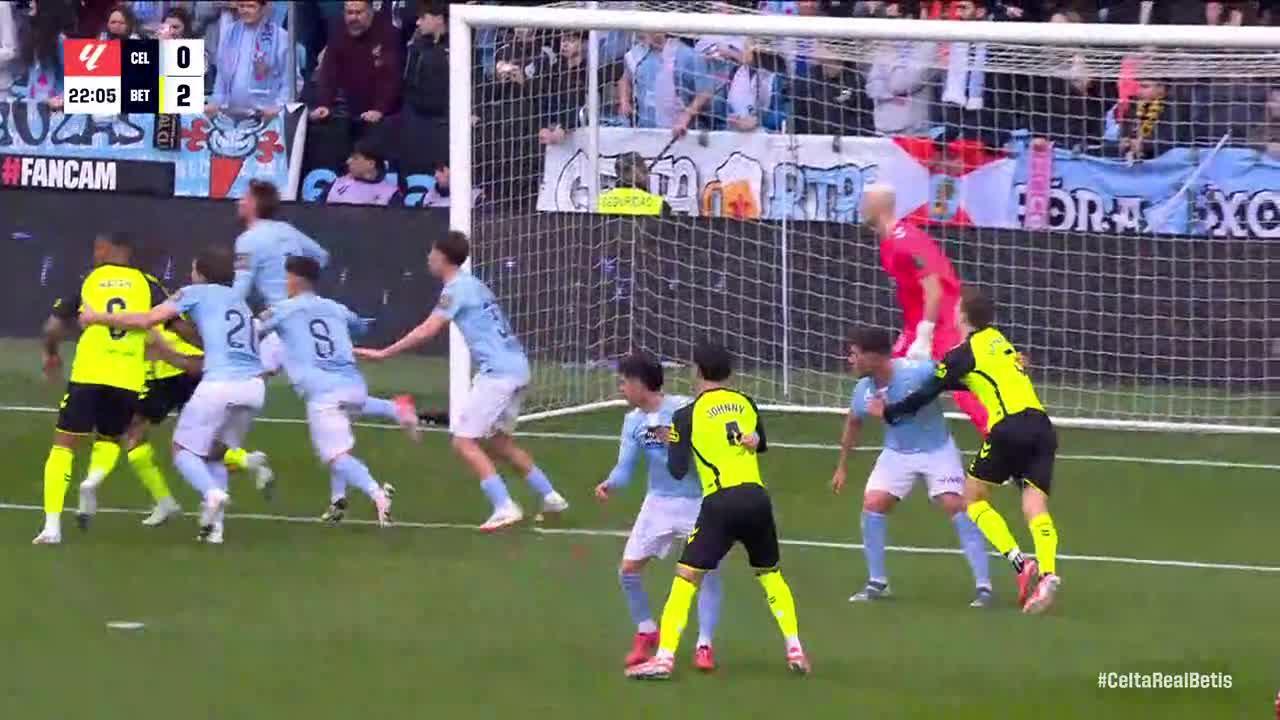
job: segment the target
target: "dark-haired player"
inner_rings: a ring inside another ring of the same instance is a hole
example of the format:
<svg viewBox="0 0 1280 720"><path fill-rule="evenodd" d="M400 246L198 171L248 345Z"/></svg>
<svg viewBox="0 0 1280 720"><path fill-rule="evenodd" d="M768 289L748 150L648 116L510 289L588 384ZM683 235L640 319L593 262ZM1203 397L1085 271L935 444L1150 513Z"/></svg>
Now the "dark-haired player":
<svg viewBox="0 0 1280 720"><path fill-rule="evenodd" d="M147 364L145 357L147 330L128 331L94 327L85 329L77 343L74 361L55 427L54 440L44 468L44 499L45 521L43 529L33 540L33 544L58 544L61 540L61 518L74 461L74 449L84 437L95 435L89 463L89 477L105 478L115 466L121 453L120 442L138 408L139 396L146 382ZM85 306L104 308L108 312L144 312L165 300L162 288L144 273L131 265L134 247L133 240L125 234L105 234L95 237L93 249L94 267L74 296L58 300L44 330L43 366L51 378L62 364L58 347L67 328L63 318Z"/></svg>
<svg viewBox="0 0 1280 720"><path fill-rule="evenodd" d="M960 325L967 333L966 341L948 353L932 379L913 394L886 406L882 400L871 401L871 414L880 414L891 424L925 406L944 390L968 389L982 401L990 417L990 433L970 466L966 488L967 513L993 546L1010 561L1018 575L1020 605L1026 613L1041 613L1052 605L1061 581L1056 572L1057 531L1047 508L1057 447L1056 432L1025 371L1021 355L994 325L994 303L973 288L965 289L958 310ZM1012 479L1021 490L1022 510L1029 524L1035 548L1036 559L1024 558L1006 522L988 501L991 486L1004 484Z"/></svg>
<svg viewBox="0 0 1280 720"><path fill-rule="evenodd" d="M478 371L451 431L454 450L480 480L480 486L494 507L491 516L479 529L491 533L523 520L523 510L511 499L505 483L480 441L524 475L531 489L541 498L542 514L563 513L569 504L555 489L529 453L516 444L512 436L530 380L530 366L521 343L515 335L489 287L461 267L469 257L469 241L464 233L452 231L435 242L428 258L428 269L444 283L437 305L425 321L390 346L380 350L356 349L356 355L375 361L389 358L427 342L453 323L461 333Z"/></svg>
<svg viewBox="0 0 1280 720"><path fill-rule="evenodd" d="M671 476L683 479L693 465L702 486L703 498L698 518L683 552L661 620L658 652L651 660L627 669L626 676L639 679L667 679L672 675L674 656L695 594L706 573L716 569L735 544L741 543L766 594L769 608L784 636L789 669L804 674L811 669L800 642L793 594L779 570L780 554L770 497L761 478L757 454L768 450L765 429L754 402L749 397L724 385L732 373L732 357L724 347L703 343L694 350L698 395L693 403L676 411L669 437L668 465Z"/></svg>
<svg viewBox="0 0 1280 720"><path fill-rule="evenodd" d="M201 252L193 263L190 284L147 312L117 312L86 302L80 317L83 326L127 332L143 331L185 315L196 325L204 344L205 356L201 381L183 408L173 434L173 462L181 474L203 498L198 540L214 544L223 543L223 509L229 500L227 468L215 451L218 446L239 447L256 413L261 410L265 399L264 371L258 356L250 310L242 297L231 286L234 279L233 256L226 248L216 247Z"/></svg>
<svg viewBox="0 0 1280 720"><path fill-rule="evenodd" d="M648 660L658 646L658 631L643 584L643 570L652 558L664 558L676 543L684 543L692 532L700 509L702 493L700 485L684 478L673 477L668 470L668 451L663 432L671 427L673 413L691 402L689 397L663 394L664 370L657 358L642 352L635 352L622 359L618 367L620 393L632 409L624 418L617 462L605 481L596 486L595 495L603 502L609 500L613 491L629 483L641 454L647 458L648 489L625 546L619 570L619 581L636 629L632 647L624 663L629 667ZM704 671L715 670L712 640L721 605L721 583L718 571L711 571L702 582L698 602L699 635L694 658L695 667Z"/></svg>
<svg viewBox="0 0 1280 720"><path fill-rule="evenodd" d="M329 253L314 240L290 224L278 219L281 201L277 188L268 181L252 180L246 195L237 202L237 213L246 228L235 240L236 264L235 288L247 301L254 292L267 309L287 299L285 260L293 255L313 258L322 269L329 263ZM407 395L392 399L368 398L360 414L389 419L398 423L413 438L418 438L418 417L412 399ZM280 339L274 334L262 338L261 354L264 365L270 373L282 369L292 382L293 374Z"/></svg>

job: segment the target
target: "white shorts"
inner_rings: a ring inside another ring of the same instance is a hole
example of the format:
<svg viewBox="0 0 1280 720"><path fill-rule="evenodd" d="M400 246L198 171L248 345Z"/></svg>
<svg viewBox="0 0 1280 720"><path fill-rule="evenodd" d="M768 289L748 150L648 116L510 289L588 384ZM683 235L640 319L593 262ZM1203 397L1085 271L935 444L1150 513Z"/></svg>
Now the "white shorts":
<svg viewBox="0 0 1280 720"><path fill-rule="evenodd" d="M963 494L965 473L960 455L952 439L948 439L946 444L932 451L917 453L903 453L885 448L878 457L866 485L866 491L884 491L901 500L908 496L917 480L923 480L926 484L930 499L945 493Z"/></svg>
<svg viewBox="0 0 1280 720"><path fill-rule="evenodd" d="M695 528L701 505L701 498L692 498L648 495L643 502L625 546L623 554L623 560L636 561L656 557L664 559L675 543L684 541Z"/></svg>
<svg viewBox="0 0 1280 720"><path fill-rule="evenodd" d="M308 400L306 404L307 421L314 449L321 461L327 464L353 449L355 442L352 426L352 417L359 415L367 397L367 389L361 385L353 385L337 389Z"/></svg>
<svg viewBox="0 0 1280 720"><path fill-rule="evenodd" d="M173 435L173 443L203 457L208 457L216 440L229 448L240 447L254 417L263 407L265 396L265 384L260 377L242 380L223 381L202 380L180 413Z"/></svg>
<svg viewBox="0 0 1280 720"><path fill-rule="evenodd" d="M456 423L451 429L452 434L458 437L473 439L485 439L499 433L510 435L515 429L528 383L522 379L484 375L479 375L474 378L471 389L463 403Z"/></svg>

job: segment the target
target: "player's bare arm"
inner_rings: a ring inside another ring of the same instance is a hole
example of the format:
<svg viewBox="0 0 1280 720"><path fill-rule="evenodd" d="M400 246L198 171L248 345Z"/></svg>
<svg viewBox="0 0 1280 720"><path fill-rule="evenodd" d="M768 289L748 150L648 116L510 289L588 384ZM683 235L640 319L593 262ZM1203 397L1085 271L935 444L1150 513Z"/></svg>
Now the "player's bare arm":
<svg viewBox="0 0 1280 720"><path fill-rule="evenodd" d="M449 324L449 320L440 314L433 313L424 321L400 339L388 347L379 350L364 348L355 348L354 353L360 358L373 361L380 361L397 355L421 345L436 336Z"/></svg>
<svg viewBox="0 0 1280 720"><path fill-rule="evenodd" d="M51 381L57 381L60 377L60 371L62 364L59 347L68 334L68 325L63 319L56 315L51 315L46 321L42 329L42 367L46 377Z"/></svg>
<svg viewBox="0 0 1280 720"><path fill-rule="evenodd" d="M171 303L165 302L144 313L108 313L97 311L87 306L82 311L80 315L80 321L82 325L104 325L111 328L129 330L144 330L166 323L180 316L178 308Z"/></svg>
<svg viewBox="0 0 1280 720"><path fill-rule="evenodd" d="M939 311L943 295L942 282L938 275L930 273L920 280L920 285L924 295L924 308L922 320L917 324L915 338L907 352L907 357L915 359L929 359L932 353L933 333L938 321Z"/></svg>
<svg viewBox="0 0 1280 720"><path fill-rule="evenodd" d="M833 493L840 494L846 482L848 457L850 453L856 446L861 430L861 420L851 411L846 417L841 436L837 465L832 477L831 486Z"/></svg>

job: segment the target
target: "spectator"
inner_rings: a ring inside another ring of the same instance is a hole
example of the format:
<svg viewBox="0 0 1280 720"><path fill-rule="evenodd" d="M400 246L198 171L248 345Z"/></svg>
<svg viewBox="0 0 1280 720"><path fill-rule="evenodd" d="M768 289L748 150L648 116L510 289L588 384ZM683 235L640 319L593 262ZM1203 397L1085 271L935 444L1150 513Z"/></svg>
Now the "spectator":
<svg viewBox="0 0 1280 720"><path fill-rule="evenodd" d="M30 101L46 103L56 111L62 108L62 93L63 67L62 44L67 32L74 25L75 9L67 0L41 0L32 3L30 10L31 16L24 37L20 43L22 64L26 67L25 97Z"/></svg>
<svg viewBox="0 0 1280 720"><path fill-rule="evenodd" d="M1161 78L1145 78L1139 81L1137 93L1127 105L1127 113L1116 113L1120 141L1113 147L1118 154L1131 162L1156 157L1168 150L1184 143L1184 123L1180 122L1181 108L1169 98L1169 84Z"/></svg>
<svg viewBox="0 0 1280 720"><path fill-rule="evenodd" d="M114 8L119 4L119 0L71 0L71 4L77 5L76 18L68 27L66 31L76 37L89 38L99 37L105 30L109 16Z"/></svg>
<svg viewBox="0 0 1280 720"><path fill-rule="evenodd" d="M326 203L333 204L378 205L387 206L397 194L399 190L397 183L388 179L384 159L369 140L365 139L357 143L347 162L347 173L335 181L326 196Z"/></svg>
<svg viewBox="0 0 1280 720"><path fill-rule="evenodd" d="M495 68L496 78L500 85L505 85L506 94L519 94L524 85L532 76L535 60L552 52L545 44L542 33L531 28L512 28L505 41L495 49Z"/></svg>
<svg viewBox="0 0 1280 720"><path fill-rule="evenodd" d="M421 203L421 207L450 207L451 203L449 166L446 162L440 161L435 164L433 172L435 182L432 188L425 193ZM481 195L481 190L473 189L473 203L479 202Z"/></svg>
<svg viewBox="0 0 1280 720"><path fill-rule="evenodd" d="M311 119L324 120L330 116L339 91L344 95L348 116L361 122L351 125L358 136L364 128L380 123L382 119L398 110L400 89L401 54L395 29L384 16L376 25L371 0L346 0L344 10L345 31L331 39L317 72L317 106L311 112Z"/></svg>
<svg viewBox="0 0 1280 720"><path fill-rule="evenodd" d="M1025 86L1025 77L1013 74L987 72L987 43L953 42L946 46L946 63L940 107L945 141L962 138L978 140L988 146L1002 146L1009 132L1025 126L1021 110L1023 106L1021 88ZM952 20L964 22L986 21L995 5L993 0L955 0L950 6Z"/></svg>
<svg viewBox="0 0 1280 720"><path fill-rule="evenodd" d="M710 96L701 91L687 111L692 116L697 116L706 104L702 97L709 97L711 110L704 116L706 126L712 130L731 129L746 132L758 130L768 122L776 130L778 113L776 101L782 92L776 86L774 73L755 67L752 50L744 36L713 35L700 38L694 49L702 59L705 76L704 85L710 92Z"/></svg>
<svg viewBox="0 0 1280 720"><path fill-rule="evenodd" d="M192 2L188 0L133 0L128 3L136 19L136 32L140 35L146 37L158 37L164 22L171 10L182 10L190 18ZM191 27L190 22L186 22L187 28Z"/></svg>
<svg viewBox="0 0 1280 720"><path fill-rule="evenodd" d="M0 103L9 99L13 80L13 68L19 49L13 3L6 0L0 0Z"/></svg>
<svg viewBox="0 0 1280 720"><path fill-rule="evenodd" d="M238 0L236 4L238 19L229 26L220 40L216 58L216 79L213 93L206 107L206 114L213 115L225 108L234 112L258 111L267 117L273 117L280 112L289 97L288 54L291 50L285 30L269 20L266 0Z"/></svg>
<svg viewBox="0 0 1280 720"><path fill-rule="evenodd" d="M1250 142L1262 152L1266 153L1271 159L1280 161L1280 85L1272 85L1268 91L1264 114L1263 121L1252 128L1250 135Z"/></svg>
<svg viewBox="0 0 1280 720"><path fill-rule="evenodd" d="M881 43L867 72L865 86L867 95L873 103L874 129L880 134L924 135L928 133L930 126L929 112L933 102L932 84L936 73L933 67L938 52L936 43L926 42L898 41Z"/></svg>
<svg viewBox="0 0 1280 720"><path fill-rule="evenodd" d="M870 100L867 96L863 78L857 70L839 56L837 47L831 43L820 43L805 75L796 81L793 96L792 127L796 133L841 136L871 135L875 128Z"/></svg>
<svg viewBox="0 0 1280 720"><path fill-rule="evenodd" d="M639 36L639 41L624 57L624 73L618 84L618 98L619 114L631 121L634 126L645 128L673 128L679 134L686 130L697 115L687 113L699 95L702 104L710 97L705 82L700 77L702 70L696 52L686 44L663 33L646 33Z"/></svg>
<svg viewBox="0 0 1280 720"><path fill-rule="evenodd" d="M1028 126L1032 134L1052 142L1059 147L1081 151L1100 148L1103 136L1107 94L1101 81L1093 76L1083 53L1075 53L1058 68L1037 73L1027 79L1029 91L1021 95ZM1050 17L1052 23L1082 23L1082 16L1075 10L1059 10Z"/></svg>
<svg viewBox="0 0 1280 720"><path fill-rule="evenodd" d="M137 32L138 21L131 7L123 3L119 3L111 9L108 15L105 28L99 35L100 40L122 40L140 37Z"/></svg>
<svg viewBox="0 0 1280 720"><path fill-rule="evenodd" d="M567 30L560 33L556 55L541 57L534 74L537 84L534 96L541 99L538 139L543 145L561 143L570 131L586 123L585 108L588 85L587 65L585 55L586 32L581 30Z"/></svg>
<svg viewBox="0 0 1280 720"><path fill-rule="evenodd" d="M191 16L185 8L179 7L172 7L165 12L161 23L156 30L156 34L159 39L183 39L190 38L193 26Z"/></svg>
<svg viewBox="0 0 1280 720"><path fill-rule="evenodd" d="M443 1L420 3L413 38L408 47L403 79L403 96L402 111L393 125L398 131L401 169L406 175L417 169L425 169L448 156L449 75L448 68L449 43L447 14L449 5Z"/></svg>

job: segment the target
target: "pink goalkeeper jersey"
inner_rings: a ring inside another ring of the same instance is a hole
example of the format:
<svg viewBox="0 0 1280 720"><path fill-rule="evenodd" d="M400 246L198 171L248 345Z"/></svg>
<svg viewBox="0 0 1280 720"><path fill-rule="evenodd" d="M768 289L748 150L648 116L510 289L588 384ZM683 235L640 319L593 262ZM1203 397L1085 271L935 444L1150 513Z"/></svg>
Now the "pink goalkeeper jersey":
<svg viewBox="0 0 1280 720"><path fill-rule="evenodd" d="M881 261L885 271L895 280L898 302L903 314L903 332L914 334L915 327L923 319L925 298L921 280L930 275L937 275L940 280L943 294L936 323L941 329L955 326L955 310L960 298L961 283L946 255L934 240L921 229L904 221L899 221L888 236L881 239L880 248Z"/></svg>

